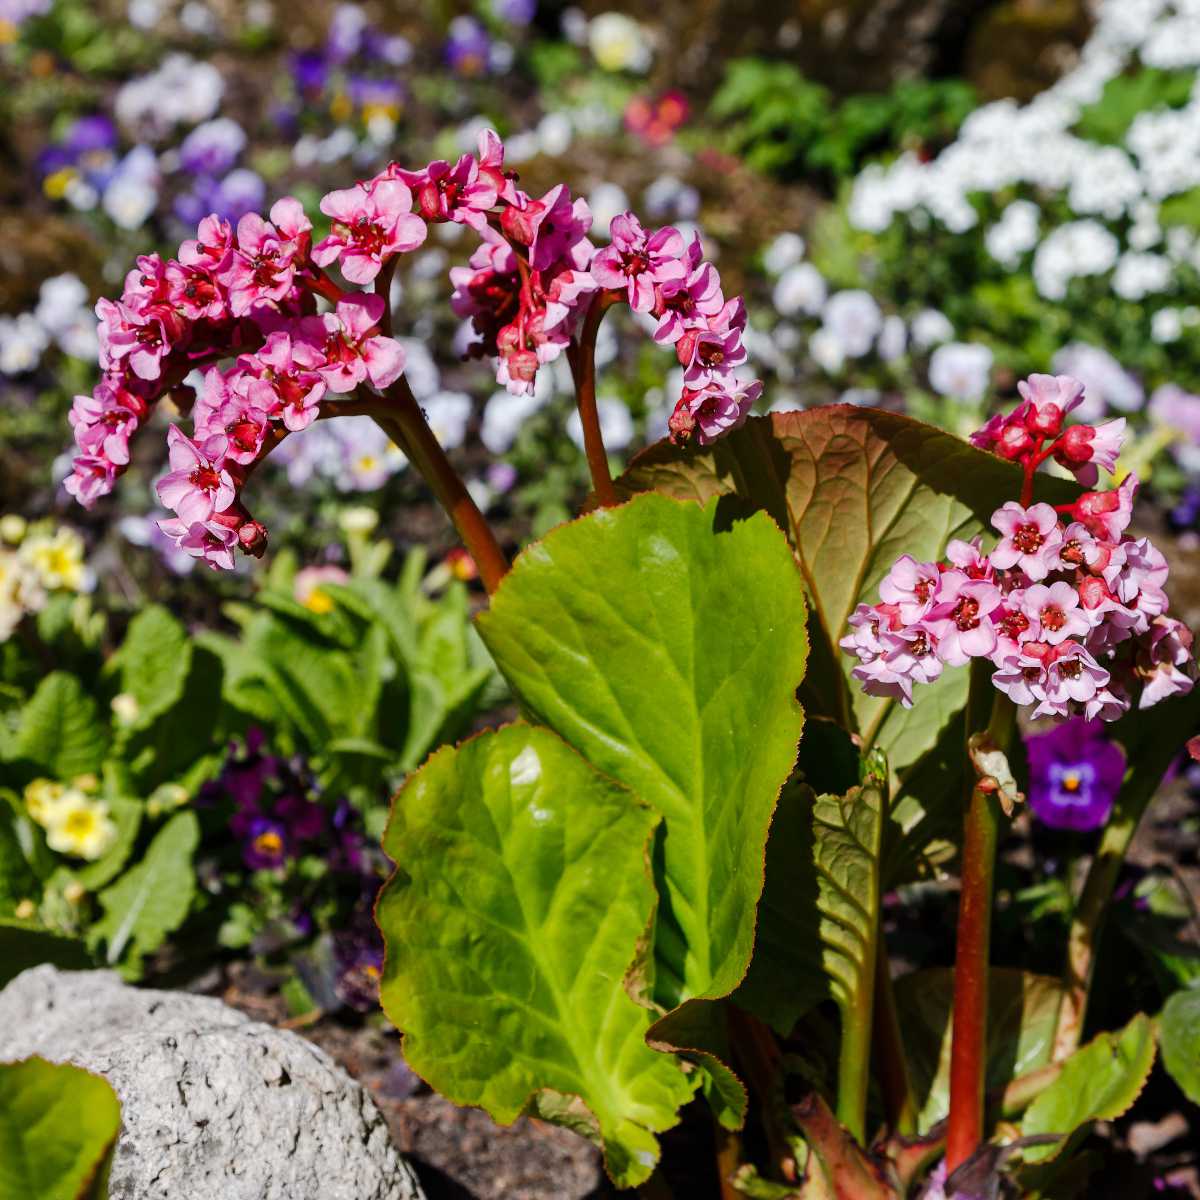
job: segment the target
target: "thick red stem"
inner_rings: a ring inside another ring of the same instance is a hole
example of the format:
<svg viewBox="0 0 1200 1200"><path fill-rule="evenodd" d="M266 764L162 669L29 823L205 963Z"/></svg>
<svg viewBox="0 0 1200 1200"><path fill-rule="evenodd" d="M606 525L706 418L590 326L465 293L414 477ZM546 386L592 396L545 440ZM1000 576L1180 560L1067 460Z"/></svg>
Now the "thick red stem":
<svg viewBox="0 0 1200 1200"><path fill-rule="evenodd" d="M585 316L578 341L569 353L584 441L585 454L597 500L602 507L612 507L620 502L614 486L602 437L595 392L595 347L598 330L606 310L621 299L621 293L604 289L594 295Z"/></svg>

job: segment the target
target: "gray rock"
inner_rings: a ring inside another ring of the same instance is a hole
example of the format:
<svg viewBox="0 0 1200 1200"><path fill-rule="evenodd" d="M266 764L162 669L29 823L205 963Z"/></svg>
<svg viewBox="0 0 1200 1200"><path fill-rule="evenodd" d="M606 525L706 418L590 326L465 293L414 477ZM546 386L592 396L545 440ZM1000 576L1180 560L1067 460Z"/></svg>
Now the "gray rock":
<svg viewBox="0 0 1200 1200"><path fill-rule="evenodd" d="M37 1054L53 1061L69 1061L106 1077L122 1100L122 1127L110 1179L110 1200L423 1200L419 1185L391 1142L386 1124L364 1089L338 1068L325 1053L299 1036L251 1020L216 999L176 992L135 989L108 971L63 972L45 964L22 973L0 992L0 1062Z"/></svg>

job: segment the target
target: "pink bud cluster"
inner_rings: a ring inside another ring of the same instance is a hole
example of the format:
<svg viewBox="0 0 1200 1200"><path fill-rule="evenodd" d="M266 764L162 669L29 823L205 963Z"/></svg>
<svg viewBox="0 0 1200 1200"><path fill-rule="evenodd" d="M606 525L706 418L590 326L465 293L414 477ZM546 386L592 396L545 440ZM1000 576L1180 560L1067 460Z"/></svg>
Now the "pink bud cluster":
<svg viewBox="0 0 1200 1200"><path fill-rule="evenodd" d="M250 212L236 226L210 215L172 260L143 255L126 278L121 297L98 301L101 380L91 396L77 396L69 417L79 451L65 488L87 507L109 492L130 461L130 438L167 394L194 421L191 436L173 424L168 435L169 471L156 485L159 498L175 515L160 524L181 548L215 567L231 568L235 549L259 556L266 545L266 531L247 511L239 496L249 472L281 439L338 410L337 400L359 390L387 390L404 371L405 351L390 335L385 290L394 258L423 244L429 223L456 222L471 227L481 240L467 267L451 269L454 311L470 317L481 340L473 351L497 359L497 379L515 393L532 391L538 367L567 350L574 364L584 313L621 299L656 319L655 340L674 347L684 371L684 390L670 425L676 438L706 441L743 420L761 385L737 380L732 371L746 360L740 337L746 320L741 299L725 301L715 269L703 259L698 237L689 244L674 228L648 233L630 212L613 219L611 246L598 251L587 236L593 221L587 204L560 185L536 200L518 189L497 135L482 133L477 154L411 171L392 164L372 179L326 194L319 206L331 221L330 234L314 246L311 225L297 199L281 199L265 218ZM345 291L324 272L336 264L344 280L375 292ZM193 371L202 371L200 394L182 384Z"/></svg>
<svg viewBox="0 0 1200 1200"><path fill-rule="evenodd" d="M898 559L880 585L880 604L859 606L840 645L859 660L851 672L869 694L895 698L910 707L914 683L935 681L944 670L980 657L993 663L992 683L1020 706L1032 706L1033 717L1077 715L1114 721L1136 702L1141 709L1192 688L1195 674L1191 631L1167 613L1167 561L1149 539L1127 536L1138 482L1132 475L1113 491L1085 491L1070 506L1031 502L1032 477L1037 465L1052 456L1083 479L1096 479L1098 466L1113 471L1123 430L1062 425L1062 416L1082 399L1083 386L1069 377L1034 376L1020 387L1024 403L1009 417L995 418L972 440L1023 464L1026 479L1021 501L1009 501L991 515L1000 540L985 554L981 540L950 542L945 562L919 562L907 555Z"/></svg>

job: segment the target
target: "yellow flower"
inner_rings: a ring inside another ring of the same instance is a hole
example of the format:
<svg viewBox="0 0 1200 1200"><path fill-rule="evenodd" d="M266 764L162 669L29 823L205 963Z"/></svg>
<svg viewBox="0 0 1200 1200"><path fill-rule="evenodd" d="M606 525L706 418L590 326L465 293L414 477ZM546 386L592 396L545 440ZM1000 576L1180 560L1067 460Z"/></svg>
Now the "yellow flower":
<svg viewBox="0 0 1200 1200"><path fill-rule="evenodd" d="M82 539L76 531L63 527L53 535L39 534L28 536L18 551L19 556L37 575L42 585L49 589L81 590L85 581L84 546Z"/></svg>
<svg viewBox="0 0 1200 1200"><path fill-rule="evenodd" d="M102 857L112 845L117 836L117 828L110 818L107 806L102 802L89 799L81 792L72 790L66 793L54 808L47 829L47 844L52 850L93 861Z"/></svg>
<svg viewBox="0 0 1200 1200"><path fill-rule="evenodd" d="M27 521L18 514L6 514L0 518L0 539L13 544L17 544L24 538L27 528Z"/></svg>
<svg viewBox="0 0 1200 1200"><path fill-rule="evenodd" d="M31 818L40 825L46 826L50 823L52 815L61 804L67 790L63 784L46 778L37 778L27 785L24 792L24 802Z"/></svg>
<svg viewBox="0 0 1200 1200"><path fill-rule="evenodd" d="M651 51L645 32L636 20L620 12L605 12L593 18L588 27L588 42L593 56L600 67L608 71L629 71L644 73L649 67L651 60Z"/></svg>

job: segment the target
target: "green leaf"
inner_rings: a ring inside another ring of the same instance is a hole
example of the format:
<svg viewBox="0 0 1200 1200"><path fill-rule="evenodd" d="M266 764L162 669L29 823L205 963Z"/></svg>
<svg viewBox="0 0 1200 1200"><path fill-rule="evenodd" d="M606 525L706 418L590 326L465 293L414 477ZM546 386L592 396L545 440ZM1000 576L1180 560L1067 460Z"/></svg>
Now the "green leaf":
<svg viewBox="0 0 1200 1200"><path fill-rule="evenodd" d="M871 1016L879 912L880 856L885 801L880 787L858 786L844 796L817 795L803 785L787 788L778 806L767 853L767 885L760 910L759 939L746 979L734 999L787 1036L802 1014L828 996L834 999L842 1012L843 1026Z"/></svg>
<svg viewBox="0 0 1200 1200"><path fill-rule="evenodd" d="M1050 1062L1062 992L1060 980L1007 968L992 968L989 973L986 1086L989 1091L1003 1088L1012 1080ZM896 981L896 1001L915 1092L920 1109L918 1127L924 1132L948 1114L953 971L944 967L916 971Z"/></svg>
<svg viewBox="0 0 1200 1200"><path fill-rule="evenodd" d="M648 494L559 528L521 554L478 622L484 641L527 712L559 734L600 771L629 787L664 816L655 864L660 900L655 931L655 999L670 1009L690 998L724 996L741 982L753 947L755 912L763 882L763 855L772 809L794 762L803 718L794 693L803 677L807 650L803 593L785 539L764 514L728 524L716 502L704 508Z"/></svg>
<svg viewBox="0 0 1200 1200"><path fill-rule="evenodd" d="M669 1055L654 1053L644 1042L654 1014L634 1001L627 976L642 960L655 902L648 857L658 817L623 788L598 774L551 732L517 724L437 752L396 796L383 847L399 867L380 895L376 917L388 945L380 997L388 1015L404 1033L404 1056L412 1068L455 1103L479 1105L504 1124L529 1111L602 1139L608 1170L619 1186L634 1186L648 1177L659 1155L654 1133L670 1128L694 1087Z"/></svg>
<svg viewBox="0 0 1200 1200"><path fill-rule="evenodd" d="M144 729L182 697L191 664L192 645L182 624L161 605L150 605L137 614L130 623L125 639L114 661L119 666L121 691L133 695L139 704L135 727Z"/></svg>
<svg viewBox="0 0 1200 1200"><path fill-rule="evenodd" d="M192 857L199 840L199 824L194 813L185 810L171 817L152 840L142 861L101 893L99 899L105 915L90 930L93 940L106 942L106 962L111 965L120 964L133 974L139 969L141 957L157 948L187 917L195 892L195 879Z"/></svg>
<svg viewBox="0 0 1200 1200"><path fill-rule="evenodd" d="M0 1065L0 1200L92 1200L108 1193L103 1181L106 1161L120 1131L121 1107L110 1085L103 1079L71 1064L52 1064L37 1057Z"/></svg>
<svg viewBox="0 0 1200 1200"><path fill-rule="evenodd" d="M95 701L88 695L79 679L68 673L55 671L45 677L23 711L15 746L15 757L27 760L50 777L65 781L77 776L98 771L105 751L107 739L99 718Z"/></svg>
<svg viewBox="0 0 1200 1200"><path fill-rule="evenodd" d="M1159 1034L1163 1065L1187 1097L1195 1104L1200 1104L1200 990L1183 990L1171 996L1164 1007L1159 1023Z"/></svg>
<svg viewBox="0 0 1200 1200"><path fill-rule="evenodd" d="M1137 1014L1122 1031L1102 1033L1067 1059L1058 1078L1032 1102L1022 1123L1022 1135L1059 1134L1066 1138L1082 1125L1094 1120L1112 1120L1124 1114L1132 1105L1141 1091L1153 1065L1155 1054L1154 1022L1144 1014ZM1023 1153L1027 1162L1038 1162L1053 1158L1064 1147L1061 1142L1050 1146L1027 1148Z"/></svg>
<svg viewBox="0 0 1200 1200"><path fill-rule="evenodd" d="M93 965L85 944L77 939L63 936L29 922L0 918L0 988L28 968L48 962L66 970L83 970Z"/></svg>
<svg viewBox="0 0 1200 1200"><path fill-rule="evenodd" d="M21 838L16 826L18 816L4 794L0 793L0 917L11 917L18 903L41 893L41 887L22 847Z"/></svg>
<svg viewBox="0 0 1200 1200"><path fill-rule="evenodd" d="M652 490L683 499L727 498L727 503L766 510L789 535L811 603L809 680L799 695L809 716L828 716L861 734L864 750L876 745L886 752L892 771L893 808L901 809L906 778L936 744L966 700L967 671L947 671L937 684L918 688L911 710L885 698L867 696L848 675L855 663L837 645L857 604L878 602L878 584L900 554L931 561L941 559L949 539L968 539L987 528L993 510L1020 493L1020 469L937 428L891 412L845 405L825 406L755 418L709 447L680 449L662 441L636 457L618 483L623 495ZM1039 480L1040 495L1058 501L1076 489L1048 477ZM909 825L919 820L927 804L925 794L902 809ZM953 788L936 796L959 794Z"/></svg>

